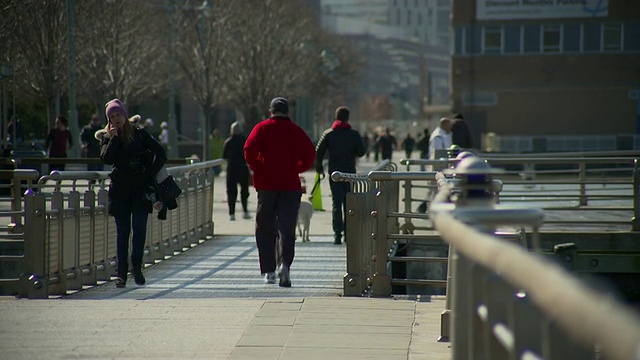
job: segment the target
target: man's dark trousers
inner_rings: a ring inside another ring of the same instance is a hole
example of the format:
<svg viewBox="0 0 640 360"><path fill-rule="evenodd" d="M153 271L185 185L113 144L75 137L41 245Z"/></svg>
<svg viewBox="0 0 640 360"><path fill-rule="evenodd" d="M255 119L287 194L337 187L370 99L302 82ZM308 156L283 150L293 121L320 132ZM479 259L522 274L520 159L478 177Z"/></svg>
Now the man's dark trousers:
<svg viewBox="0 0 640 360"><path fill-rule="evenodd" d="M350 193L350 186L348 182L335 182L330 179L330 187L332 198L332 225L334 234L346 235L342 233L346 231L346 224L345 220L346 210L346 196L349 191Z"/></svg>
<svg viewBox="0 0 640 360"><path fill-rule="evenodd" d="M256 241L259 254L261 274L265 274L276 270L276 246L278 246L278 252L284 265L290 267L295 255L295 232L301 197L301 190L291 191L258 190L257 199L258 201L256 215ZM279 237L279 241L275 240Z"/></svg>

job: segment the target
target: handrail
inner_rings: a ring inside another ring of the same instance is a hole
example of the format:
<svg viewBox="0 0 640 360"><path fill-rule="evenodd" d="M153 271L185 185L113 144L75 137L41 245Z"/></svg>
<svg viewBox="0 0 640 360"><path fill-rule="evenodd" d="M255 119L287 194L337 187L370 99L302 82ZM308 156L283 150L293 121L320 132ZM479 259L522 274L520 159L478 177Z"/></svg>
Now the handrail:
<svg viewBox="0 0 640 360"><path fill-rule="evenodd" d="M543 312L558 322L569 335L581 340L586 345L599 344L604 354L613 359L640 359L640 317L606 295L598 293L573 277L558 265L532 253L527 252L519 246L482 233L454 219L452 215L437 211L432 215L437 230L447 242L466 257L508 280L517 288L521 288Z"/></svg>
<svg viewBox="0 0 640 360"><path fill-rule="evenodd" d="M37 191L26 191L23 197L17 195L17 200L25 204L24 218L24 244L23 275L2 291L11 291L30 298L45 298L52 294L63 294L70 290L77 290L86 285L94 285L99 281L109 280L115 268L115 245L112 238L115 225L107 213L109 171L54 171L38 179ZM154 216L149 219L143 259L145 263L153 263L197 243L213 234L213 173L210 169L223 163L222 159L171 167L167 169L183 192L177 199L178 208L166 214L166 221ZM16 174L38 175L37 170L15 170ZM78 184L87 184L83 191L79 191Z"/></svg>

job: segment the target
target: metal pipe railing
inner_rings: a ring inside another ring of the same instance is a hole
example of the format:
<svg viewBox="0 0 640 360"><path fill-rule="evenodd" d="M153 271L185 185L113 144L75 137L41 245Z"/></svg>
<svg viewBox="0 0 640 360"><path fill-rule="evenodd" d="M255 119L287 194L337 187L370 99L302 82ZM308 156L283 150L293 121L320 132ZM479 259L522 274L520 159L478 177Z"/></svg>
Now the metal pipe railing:
<svg viewBox="0 0 640 360"><path fill-rule="evenodd" d="M24 275L15 283L12 291L31 298L44 298L52 294L63 294L70 290L78 290L87 285L95 285L98 280L109 280L115 268L115 224L107 213L108 203L107 196L108 172L55 171L40 178L37 184L37 191L27 191L23 199L25 205L24 264ZM165 255L169 255L213 234L213 193L214 175L210 169L223 163L221 159L169 168L170 173L184 192L178 199L179 209L169 211L167 221L159 221L155 216L149 219L144 261L150 263L164 259ZM160 227L163 231L155 232ZM80 193L86 183L86 188Z"/></svg>

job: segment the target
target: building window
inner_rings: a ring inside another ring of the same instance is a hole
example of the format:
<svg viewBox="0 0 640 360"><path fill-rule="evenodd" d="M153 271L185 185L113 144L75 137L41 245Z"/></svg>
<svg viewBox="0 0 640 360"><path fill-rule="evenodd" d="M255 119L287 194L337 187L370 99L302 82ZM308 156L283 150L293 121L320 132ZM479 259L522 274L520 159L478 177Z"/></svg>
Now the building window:
<svg viewBox="0 0 640 360"><path fill-rule="evenodd" d="M516 54L521 52L521 26L517 25L508 25L504 27L504 52L507 53Z"/></svg>
<svg viewBox="0 0 640 360"><path fill-rule="evenodd" d="M418 13L417 16L417 23L418 25L422 25L422 17L421 13Z"/></svg>
<svg viewBox="0 0 640 360"><path fill-rule="evenodd" d="M492 54L501 53L502 49L502 32L501 27L495 26L488 26L483 28L483 53Z"/></svg>
<svg viewBox="0 0 640 360"><path fill-rule="evenodd" d="M622 48L622 24L618 23L614 24L608 23L610 24L603 24L602 29L602 51L620 51Z"/></svg>
<svg viewBox="0 0 640 360"><path fill-rule="evenodd" d="M529 24L531 25L524 25L523 40L523 53L540 53L540 37L541 33L540 28L538 25Z"/></svg>
<svg viewBox="0 0 640 360"><path fill-rule="evenodd" d="M555 53L560 52L561 46L561 25L542 25L542 52L547 53Z"/></svg>
<svg viewBox="0 0 640 360"><path fill-rule="evenodd" d="M466 35L465 33L464 38L464 54L476 54L480 52L482 39L481 36L482 36L480 28L472 25L465 28Z"/></svg>
<svg viewBox="0 0 640 360"><path fill-rule="evenodd" d="M407 10L407 25L411 25L411 10Z"/></svg>
<svg viewBox="0 0 640 360"><path fill-rule="evenodd" d="M400 9L397 9L396 12L396 24L399 25L401 24L401 14Z"/></svg>
<svg viewBox="0 0 640 360"><path fill-rule="evenodd" d="M563 52L580 52L581 36L581 25L578 23L569 23L563 25L562 38L562 46Z"/></svg>
<svg viewBox="0 0 640 360"><path fill-rule="evenodd" d="M585 52L600 52L601 36L600 23L584 23L583 26L583 39L582 50Z"/></svg>
<svg viewBox="0 0 640 360"><path fill-rule="evenodd" d="M624 51L640 51L640 22L625 22L623 34L624 34Z"/></svg>

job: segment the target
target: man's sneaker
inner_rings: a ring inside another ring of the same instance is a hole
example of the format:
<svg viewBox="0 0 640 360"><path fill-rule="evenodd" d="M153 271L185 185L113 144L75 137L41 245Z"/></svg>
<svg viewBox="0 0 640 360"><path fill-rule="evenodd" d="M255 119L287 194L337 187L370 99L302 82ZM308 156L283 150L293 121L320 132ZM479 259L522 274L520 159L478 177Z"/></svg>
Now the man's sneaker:
<svg viewBox="0 0 640 360"><path fill-rule="evenodd" d="M279 272L279 286L282 287L291 287L290 275L289 268L285 267L286 266L281 265L281 267L278 272Z"/></svg>
<svg viewBox="0 0 640 360"><path fill-rule="evenodd" d="M266 284L275 284L276 282L276 276L275 272L269 272L265 274L264 280Z"/></svg>
<svg viewBox="0 0 640 360"><path fill-rule="evenodd" d="M234 214L231 214L230 217L230 221L235 221L236 219Z"/></svg>
<svg viewBox="0 0 640 360"><path fill-rule="evenodd" d="M251 217L248 212L244 212L243 217L243 219L251 219Z"/></svg>
<svg viewBox="0 0 640 360"><path fill-rule="evenodd" d="M115 286L118 288L124 288L126 285L126 278L118 277L115 281Z"/></svg>

